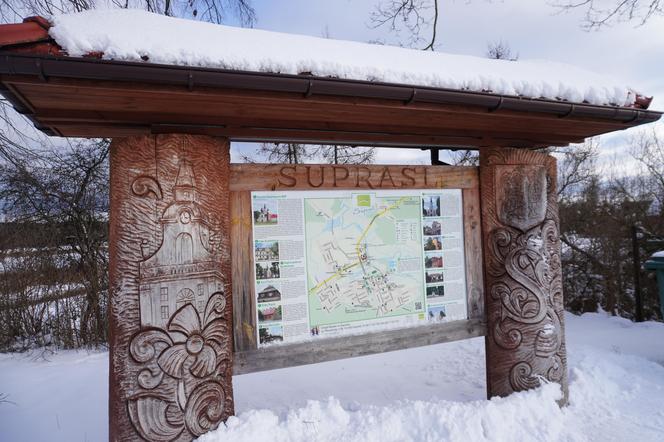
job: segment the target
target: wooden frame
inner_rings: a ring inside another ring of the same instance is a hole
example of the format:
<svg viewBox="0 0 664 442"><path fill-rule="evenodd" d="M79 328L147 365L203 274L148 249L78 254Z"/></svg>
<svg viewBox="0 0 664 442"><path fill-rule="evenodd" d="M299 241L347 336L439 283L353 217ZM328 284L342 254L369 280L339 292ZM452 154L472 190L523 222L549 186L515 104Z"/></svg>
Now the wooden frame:
<svg viewBox="0 0 664 442"><path fill-rule="evenodd" d="M451 341L486 335L484 311L483 265L479 189L479 171L478 167L352 165L348 166L318 165L276 165L232 164L230 186L232 286L234 342L234 375L371 354ZM468 316L467 320L370 333L257 349L256 342L256 305L253 280L252 249L251 191L283 190L409 189L462 189L463 206L465 263Z"/></svg>

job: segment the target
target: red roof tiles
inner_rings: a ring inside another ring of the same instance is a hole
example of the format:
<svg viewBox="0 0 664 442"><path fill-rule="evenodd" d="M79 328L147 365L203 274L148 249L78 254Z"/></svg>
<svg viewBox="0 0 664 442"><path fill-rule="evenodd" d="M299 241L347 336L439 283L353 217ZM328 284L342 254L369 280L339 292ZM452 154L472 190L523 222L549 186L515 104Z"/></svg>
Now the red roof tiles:
<svg viewBox="0 0 664 442"><path fill-rule="evenodd" d="M0 25L0 50L18 53L25 53L37 55L63 55L62 50L50 36L48 32L51 25L44 17L28 17L21 23Z"/></svg>

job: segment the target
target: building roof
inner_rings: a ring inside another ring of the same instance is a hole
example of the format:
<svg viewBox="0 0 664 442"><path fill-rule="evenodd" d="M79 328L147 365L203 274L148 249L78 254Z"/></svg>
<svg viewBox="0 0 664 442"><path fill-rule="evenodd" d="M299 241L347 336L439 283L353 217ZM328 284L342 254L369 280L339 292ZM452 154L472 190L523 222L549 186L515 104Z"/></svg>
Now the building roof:
<svg viewBox="0 0 664 442"><path fill-rule="evenodd" d="M0 78L5 96L43 131L55 135L93 137L172 132L205 133L240 140L320 142L406 146L474 146L491 145L523 147L569 144L591 136L658 120L660 112L646 110L652 100L624 83L571 66L543 61L503 61L230 27L168 17L135 10L108 10L56 16L49 21L31 17L22 24L0 25Z"/></svg>
<svg viewBox="0 0 664 442"><path fill-rule="evenodd" d="M459 90L486 92L531 98L541 98L599 105L647 107L648 99L626 83L569 65L542 60L509 61L404 48L232 27L170 17L139 10L118 9L114 10L95 10L72 14L54 16L48 33L66 55L82 57L91 55L105 59L249 71L337 78L368 81L375 81ZM44 27L44 19L38 23Z"/></svg>

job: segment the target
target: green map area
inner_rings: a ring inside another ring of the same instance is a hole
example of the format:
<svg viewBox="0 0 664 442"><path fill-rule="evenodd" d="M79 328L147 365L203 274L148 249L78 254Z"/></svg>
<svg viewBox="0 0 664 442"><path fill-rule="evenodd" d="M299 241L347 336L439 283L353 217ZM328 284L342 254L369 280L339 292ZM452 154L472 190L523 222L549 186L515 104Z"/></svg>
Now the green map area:
<svg viewBox="0 0 664 442"><path fill-rule="evenodd" d="M424 312L424 292L422 276L421 208L419 196L386 196L378 197L373 194L354 194L346 198L305 198L304 204L307 257L307 284L310 322L312 326L337 324Z"/></svg>

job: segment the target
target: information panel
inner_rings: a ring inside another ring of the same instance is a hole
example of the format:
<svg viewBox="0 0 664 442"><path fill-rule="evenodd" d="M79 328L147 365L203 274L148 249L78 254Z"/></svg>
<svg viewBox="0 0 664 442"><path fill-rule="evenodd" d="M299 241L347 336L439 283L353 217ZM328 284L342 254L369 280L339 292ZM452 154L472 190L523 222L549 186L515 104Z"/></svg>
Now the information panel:
<svg viewBox="0 0 664 442"><path fill-rule="evenodd" d="M359 333L435 322L467 319L462 202L461 189L427 190L410 190L252 192L255 285L259 347L280 341L295 342L320 337Z"/></svg>

